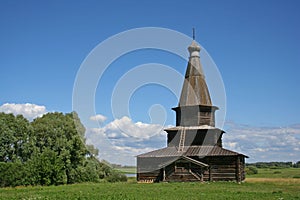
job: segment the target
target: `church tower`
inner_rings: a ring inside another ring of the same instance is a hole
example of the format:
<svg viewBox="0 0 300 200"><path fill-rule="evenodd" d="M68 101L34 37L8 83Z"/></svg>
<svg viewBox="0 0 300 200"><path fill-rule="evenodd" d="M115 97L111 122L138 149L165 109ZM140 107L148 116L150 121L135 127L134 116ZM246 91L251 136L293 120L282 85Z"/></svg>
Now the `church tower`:
<svg viewBox="0 0 300 200"><path fill-rule="evenodd" d="M141 182L179 181L235 181L240 182L245 179L245 161L246 155L223 148L222 142L222 138L224 131L215 126L215 112L219 107L213 106L209 91L206 83L203 69L200 60L200 47L194 39L188 48L189 56L185 77L178 106L172 109L176 112L176 126L164 130L167 132L167 147L148 152L137 156L137 180Z"/></svg>
<svg viewBox="0 0 300 200"><path fill-rule="evenodd" d="M164 130L168 132L167 140L168 146L178 146L179 149L184 146L201 145L218 145L222 148L222 143L221 139L223 131L215 128L215 112L219 108L212 105L209 91L205 80L205 76L203 70L200 60L200 47L194 39L188 49L190 55L186 71L178 107L172 108L176 113L176 127Z"/></svg>

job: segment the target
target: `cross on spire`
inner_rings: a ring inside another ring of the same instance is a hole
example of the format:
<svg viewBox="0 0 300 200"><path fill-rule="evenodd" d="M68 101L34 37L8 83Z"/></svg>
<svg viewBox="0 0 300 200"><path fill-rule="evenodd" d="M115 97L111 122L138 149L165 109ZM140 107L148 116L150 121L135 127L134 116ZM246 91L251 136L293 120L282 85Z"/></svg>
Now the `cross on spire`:
<svg viewBox="0 0 300 200"><path fill-rule="evenodd" d="M193 40L195 40L195 28L191 29L193 30Z"/></svg>

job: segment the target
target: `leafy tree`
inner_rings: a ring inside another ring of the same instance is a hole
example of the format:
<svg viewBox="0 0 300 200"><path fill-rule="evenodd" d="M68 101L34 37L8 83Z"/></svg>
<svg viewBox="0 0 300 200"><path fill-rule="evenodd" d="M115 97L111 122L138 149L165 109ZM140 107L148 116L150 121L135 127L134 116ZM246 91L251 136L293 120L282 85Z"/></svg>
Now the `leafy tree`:
<svg viewBox="0 0 300 200"><path fill-rule="evenodd" d="M99 154L99 150L92 145L86 145L87 151L88 151L88 155L92 157L97 157Z"/></svg>
<svg viewBox="0 0 300 200"><path fill-rule="evenodd" d="M23 164L19 162L13 163L15 162L0 162L0 186L3 187L23 185L27 185L25 177L27 176L26 171L26 170Z"/></svg>
<svg viewBox="0 0 300 200"><path fill-rule="evenodd" d="M300 161L299 161L295 163L294 166L296 168L300 168Z"/></svg>
<svg viewBox="0 0 300 200"><path fill-rule="evenodd" d="M40 150L41 153L45 147L49 148L56 152L58 157L64 164L65 173L67 177L68 183L76 182L77 179L74 179L78 173L77 167L82 166L88 151L87 150L82 137L82 133L78 134L75 124L72 118L73 114L69 114L65 115L61 113L48 113L42 117L35 119L32 123L33 129L37 136L36 145ZM77 119L76 123L78 124L81 122Z"/></svg>
<svg viewBox="0 0 300 200"><path fill-rule="evenodd" d="M1 142L0 149L0 162L5 162L10 161L8 162L19 160L24 161L28 160L30 156L30 152L33 150L34 146L32 142L32 129L30 124L28 120L21 115L15 116L11 114L0 113L0 144Z"/></svg>
<svg viewBox="0 0 300 200"><path fill-rule="evenodd" d="M27 164L28 169L31 169L30 173L31 177L31 181L33 185L54 185L63 184L67 183L65 170L64 169L64 164L60 157L57 156L57 152L54 151L49 148L45 147L41 153L38 152L33 154L32 158Z"/></svg>
<svg viewBox="0 0 300 200"><path fill-rule="evenodd" d="M83 140L85 137L85 133L86 129L85 128L81 122L79 117L77 113L76 112L72 112L68 114L65 115L68 117L73 121L73 124L77 132L81 137Z"/></svg>
<svg viewBox="0 0 300 200"><path fill-rule="evenodd" d="M21 115L15 116L11 114L0 113L0 186L35 185L54 185L70 183L85 182L99 182L101 178L110 181L123 181L127 178L115 171L106 163L95 159L99 152L94 146L85 144L85 129L81 122L76 112L65 114L56 112L46 114L39 118L34 119L31 123Z"/></svg>

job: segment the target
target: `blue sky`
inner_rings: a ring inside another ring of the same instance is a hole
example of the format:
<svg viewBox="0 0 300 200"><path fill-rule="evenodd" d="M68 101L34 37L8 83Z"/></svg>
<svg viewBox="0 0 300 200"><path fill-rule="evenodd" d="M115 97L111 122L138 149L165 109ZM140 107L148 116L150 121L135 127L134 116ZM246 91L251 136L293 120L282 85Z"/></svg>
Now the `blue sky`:
<svg viewBox="0 0 300 200"><path fill-rule="evenodd" d="M2 1L0 3L0 89L1 93L0 104L21 104L30 103L33 110L37 108L42 112L55 111L68 112L72 111L72 96L75 79L81 65L87 56L97 45L113 35L133 28L150 27L161 27L171 29L190 36L192 27L196 28L196 39L208 52L218 67L223 80L227 98L226 119L227 123L225 127L231 140L227 141L228 147L251 154L253 161L264 159L255 155L265 144L256 147L239 145L232 133L241 134L241 130L257 130L265 134L284 129L283 133L293 130L294 144L296 149L284 149L287 153L279 157L267 157L266 160L289 160L289 153L291 160L300 160L298 148L300 138L298 130L300 122L300 93L298 92L300 68L300 23L300 1L257 1L220 0L208 1L62 1ZM145 63L161 63L167 65L184 74L187 61L169 52L147 49L123 55L110 66L102 77L97 88L95 99L96 114L103 116L106 120L101 120L101 131L108 130L115 120L111 110L111 97L112 91L118 80L132 68ZM175 125L175 116L171 108L177 106L177 99L169 90L156 85L147 85L136 91L132 96L130 102L130 119L122 118L127 122L135 124L139 122L149 125L151 121L148 115L149 108L156 103L164 106L166 113L166 125ZM160 146L165 145L164 135L159 134ZM151 142L140 147L151 151ZM122 145L129 148L135 145L126 142ZM109 160L109 156L103 153L103 157ZM182 82L177 82L180 88Z"/></svg>

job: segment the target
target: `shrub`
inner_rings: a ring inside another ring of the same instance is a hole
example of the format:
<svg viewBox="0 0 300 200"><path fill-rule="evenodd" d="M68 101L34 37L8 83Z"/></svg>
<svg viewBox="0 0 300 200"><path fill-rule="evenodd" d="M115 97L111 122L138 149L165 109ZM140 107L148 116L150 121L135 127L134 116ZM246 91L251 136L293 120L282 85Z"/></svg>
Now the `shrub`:
<svg viewBox="0 0 300 200"><path fill-rule="evenodd" d="M294 175L293 178L300 178L300 175Z"/></svg>
<svg viewBox="0 0 300 200"><path fill-rule="evenodd" d="M23 164L19 163L15 163L9 162L11 163L0 162L0 186L2 187L6 187L10 186L14 187L20 185L27 185L30 184L26 182L26 169Z"/></svg>
<svg viewBox="0 0 300 200"><path fill-rule="evenodd" d="M277 166L274 166L270 167L270 169L282 169L284 167Z"/></svg>
<svg viewBox="0 0 300 200"><path fill-rule="evenodd" d="M247 175L259 174L258 173L258 171L256 167L250 166L251 167L246 167L246 169L245 170Z"/></svg>
<svg viewBox="0 0 300 200"><path fill-rule="evenodd" d="M127 176L116 171L112 171L112 175L111 173L110 176L106 177L106 180L109 182L126 182L127 180Z"/></svg>

